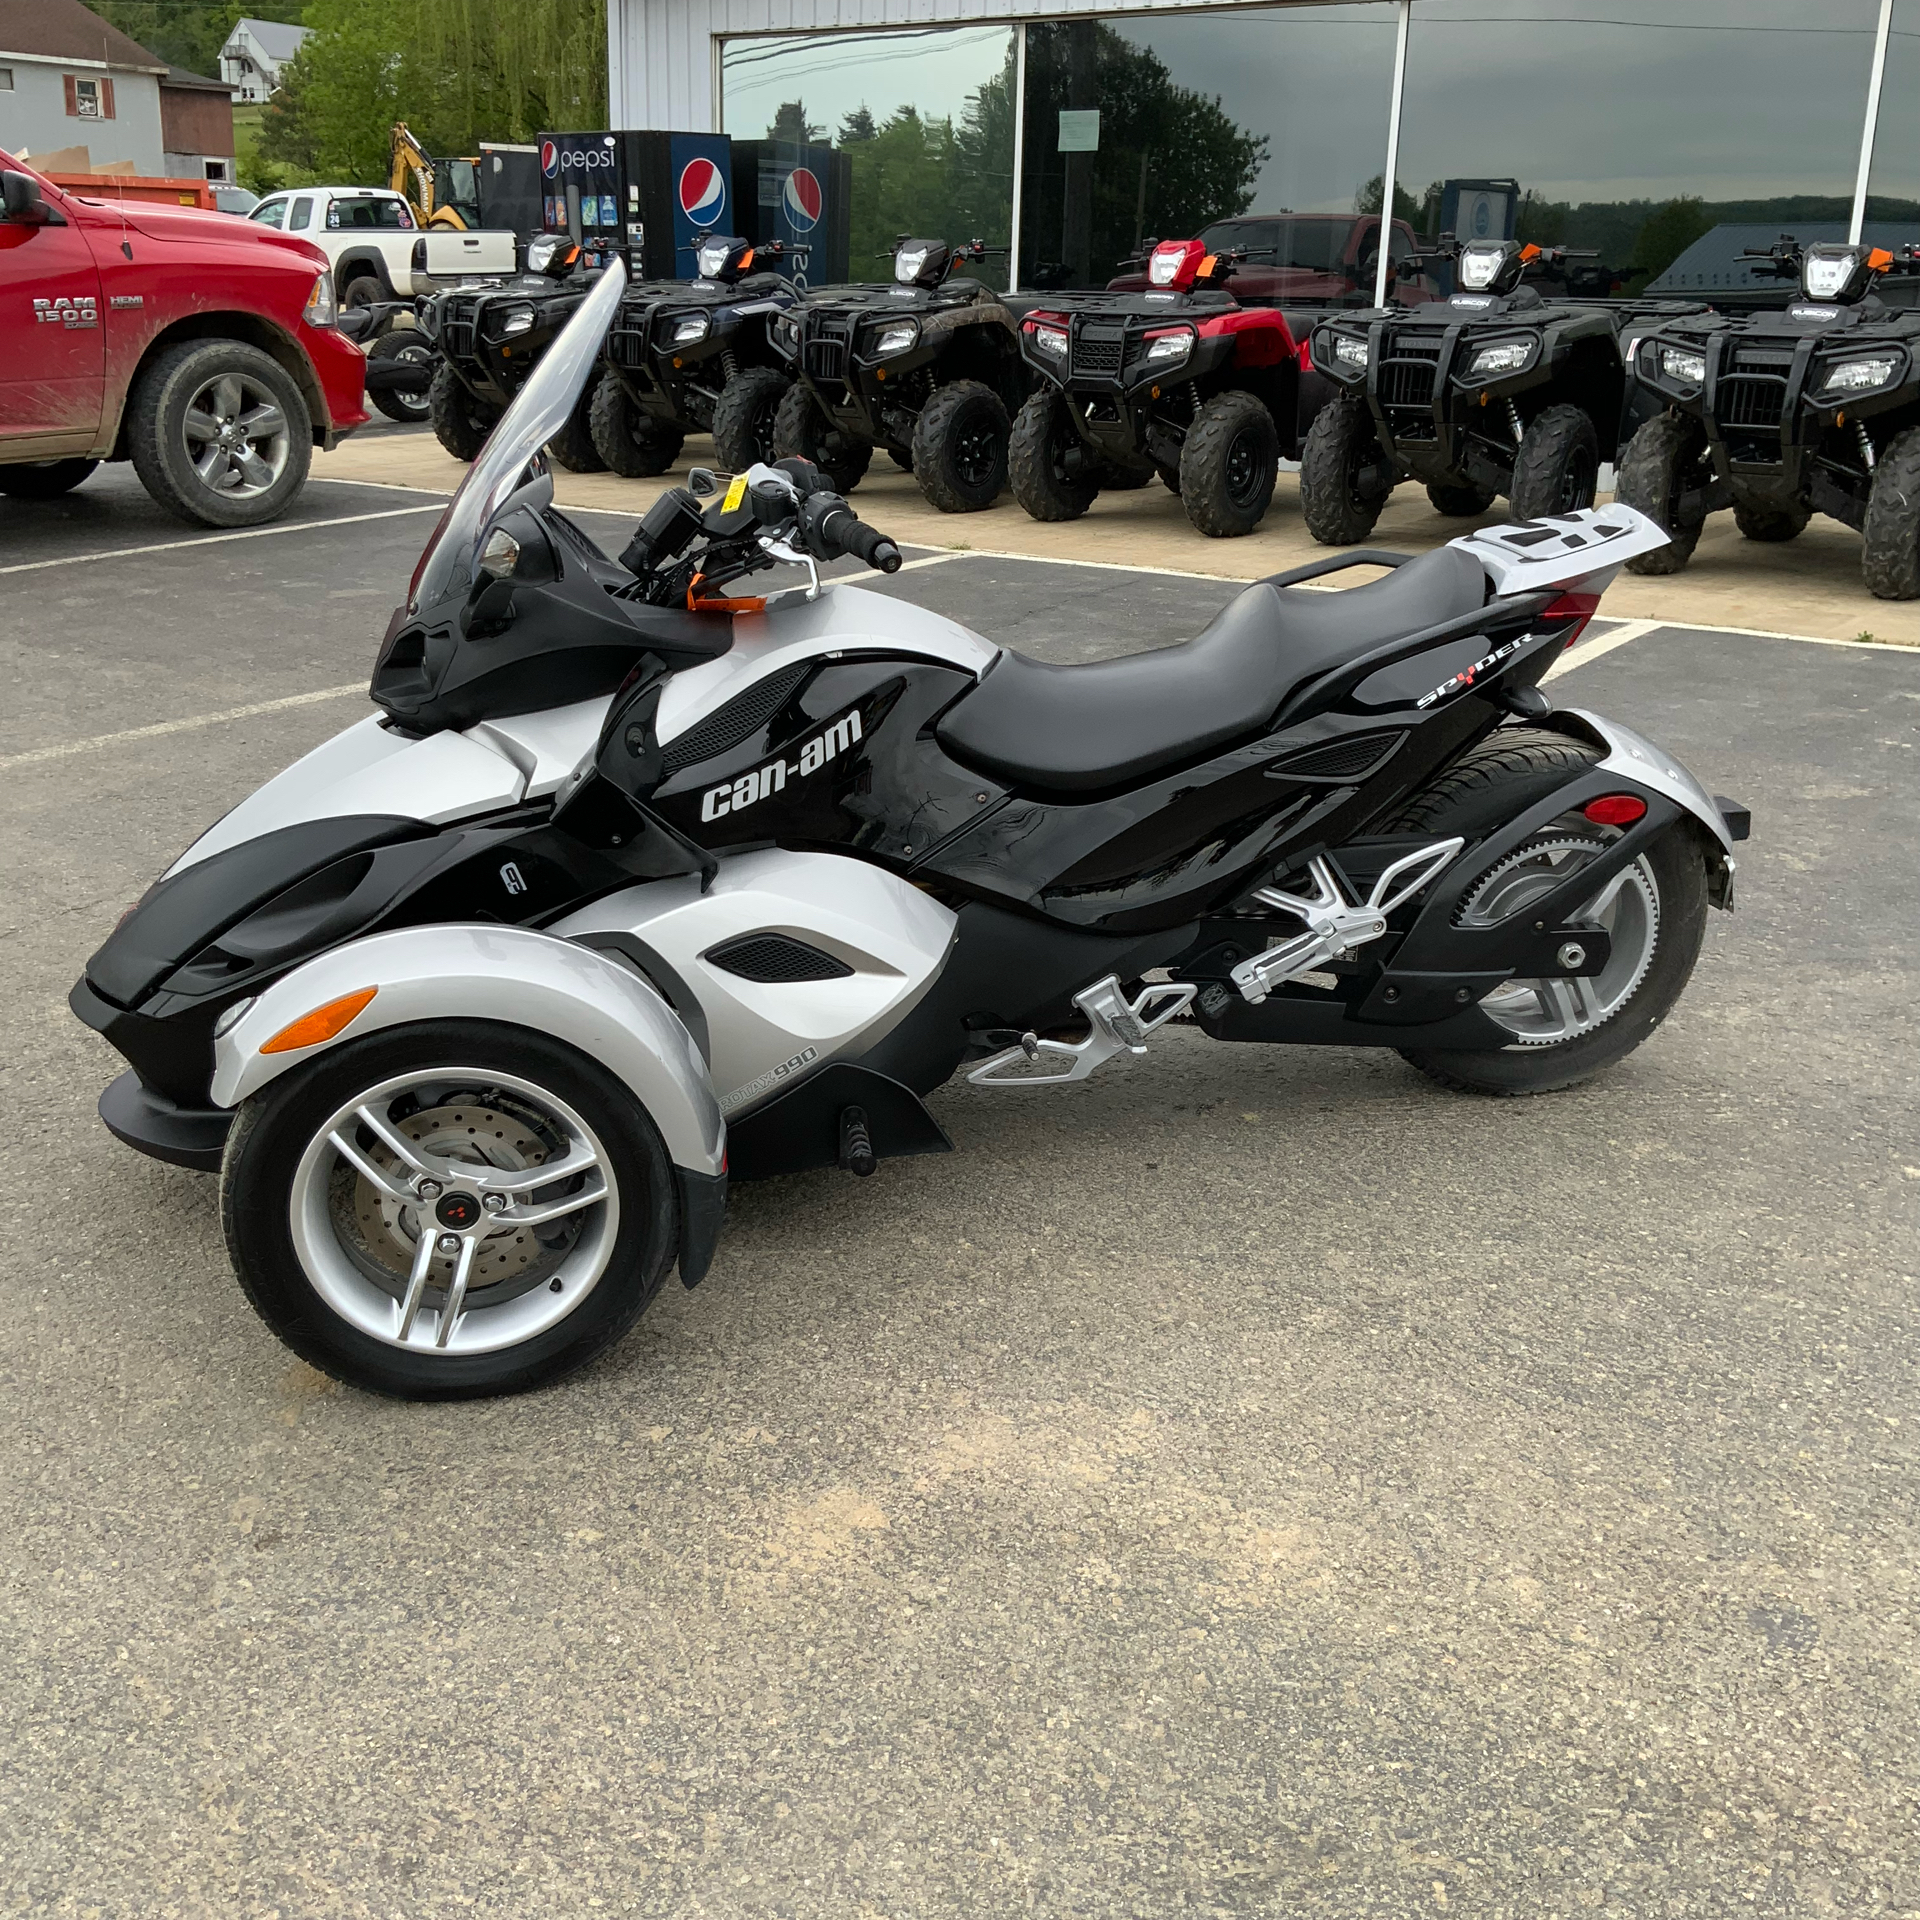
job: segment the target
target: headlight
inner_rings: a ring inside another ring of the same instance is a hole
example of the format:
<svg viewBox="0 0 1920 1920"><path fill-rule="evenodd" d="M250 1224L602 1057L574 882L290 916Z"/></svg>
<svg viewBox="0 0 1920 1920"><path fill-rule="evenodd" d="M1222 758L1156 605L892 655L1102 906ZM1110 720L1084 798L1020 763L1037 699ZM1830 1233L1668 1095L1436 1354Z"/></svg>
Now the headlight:
<svg viewBox="0 0 1920 1920"><path fill-rule="evenodd" d="M336 319L335 295L330 270L318 274L303 309L303 318L307 324L317 327L334 326Z"/></svg>
<svg viewBox="0 0 1920 1920"><path fill-rule="evenodd" d="M790 352L797 346L800 331L798 323L788 314L780 313L771 317L769 324L770 336L774 343L783 350Z"/></svg>
<svg viewBox="0 0 1920 1920"><path fill-rule="evenodd" d="M925 264L931 249L924 244L900 249L895 256L894 270L896 283L906 285L912 284Z"/></svg>
<svg viewBox="0 0 1920 1920"><path fill-rule="evenodd" d="M545 273L553 262L556 254L566 242L566 236L555 234L543 234L532 238L527 247L526 262L529 272Z"/></svg>
<svg viewBox="0 0 1920 1920"><path fill-rule="evenodd" d="M1802 273L1803 290L1812 299L1833 299L1844 290L1857 267L1857 254L1852 248L1836 249L1809 247L1803 256Z"/></svg>
<svg viewBox="0 0 1920 1920"><path fill-rule="evenodd" d="M1659 370L1664 377L1678 384L1697 386L1704 382L1705 362L1704 355L1676 348L1662 346L1658 353Z"/></svg>
<svg viewBox="0 0 1920 1920"><path fill-rule="evenodd" d="M1515 341L1484 346L1476 352L1469 366L1469 376L1486 376L1518 370L1526 365L1532 356L1533 346L1530 341Z"/></svg>
<svg viewBox="0 0 1920 1920"><path fill-rule="evenodd" d="M1057 327L1035 324L1029 327L1030 338L1037 349L1051 356L1064 357L1068 351L1069 339L1067 332Z"/></svg>
<svg viewBox="0 0 1920 1920"><path fill-rule="evenodd" d="M1145 359L1148 365L1159 367L1177 364L1185 360L1192 351L1195 336L1191 330L1184 328L1149 337Z"/></svg>
<svg viewBox="0 0 1920 1920"><path fill-rule="evenodd" d="M674 323L671 339L672 344L676 346L694 343L703 339L708 335L710 323L709 316L703 313L693 313L680 316Z"/></svg>
<svg viewBox="0 0 1920 1920"><path fill-rule="evenodd" d="M1467 291L1482 291L1491 285L1498 273L1505 250L1502 245L1469 245L1462 248L1457 262L1457 278L1460 286Z"/></svg>
<svg viewBox="0 0 1920 1920"><path fill-rule="evenodd" d="M885 326L880 332L872 349L877 357L901 353L915 345L919 336L918 322L906 321Z"/></svg>
<svg viewBox="0 0 1920 1920"><path fill-rule="evenodd" d="M1885 384L1892 378L1899 362L1894 356L1845 360L1828 368L1820 384L1820 392L1836 394L1864 392Z"/></svg>
<svg viewBox="0 0 1920 1920"><path fill-rule="evenodd" d="M716 278L724 267L731 249L731 242L725 239L706 242L698 248L696 257L699 276L704 279Z"/></svg>
<svg viewBox="0 0 1920 1920"><path fill-rule="evenodd" d="M1370 360L1370 344L1366 339L1336 334L1333 339L1333 357L1339 364L1356 369L1366 369Z"/></svg>
<svg viewBox="0 0 1920 1920"><path fill-rule="evenodd" d="M512 309L505 316L500 325L499 335L503 338L519 335L532 329L535 318L532 308L523 306Z"/></svg>

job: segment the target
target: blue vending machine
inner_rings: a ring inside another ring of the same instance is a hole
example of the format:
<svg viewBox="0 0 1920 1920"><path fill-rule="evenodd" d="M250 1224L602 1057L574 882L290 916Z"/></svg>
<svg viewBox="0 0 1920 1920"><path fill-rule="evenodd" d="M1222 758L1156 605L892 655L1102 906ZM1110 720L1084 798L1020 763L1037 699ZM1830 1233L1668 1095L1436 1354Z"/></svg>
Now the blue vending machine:
<svg viewBox="0 0 1920 1920"><path fill-rule="evenodd" d="M580 242L594 265L620 255L635 279L692 279L697 273L694 249L699 234L711 231L740 232L732 189L732 146L727 136L654 130L548 133L538 140L544 231L569 233Z"/></svg>

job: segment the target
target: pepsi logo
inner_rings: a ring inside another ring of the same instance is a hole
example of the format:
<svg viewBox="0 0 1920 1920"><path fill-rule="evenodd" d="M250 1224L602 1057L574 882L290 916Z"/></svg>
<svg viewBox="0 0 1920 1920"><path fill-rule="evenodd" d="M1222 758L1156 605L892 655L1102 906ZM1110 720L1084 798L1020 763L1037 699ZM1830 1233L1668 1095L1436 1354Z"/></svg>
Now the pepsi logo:
<svg viewBox="0 0 1920 1920"><path fill-rule="evenodd" d="M558 150L554 141L550 139L544 139L540 144L540 163L543 176L550 178L556 174L558 169Z"/></svg>
<svg viewBox="0 0 1920 1920"><path fill-rule="evenodd" d="M726 185L721 171L711 159L701 156L690 160L680 175L678 186L679 204L684 214L697 224L710 224L719 220L724 211L726 199Z"/></svg>
<svg viewBox="0 0 1920 1920"><path fill-rule="evenodd" d="M823 207L823 190L817 176L809 169L803 166L794 168L788 175L783 185L783 202L789 222L797 233L809 232L820 219Z"/></svg>

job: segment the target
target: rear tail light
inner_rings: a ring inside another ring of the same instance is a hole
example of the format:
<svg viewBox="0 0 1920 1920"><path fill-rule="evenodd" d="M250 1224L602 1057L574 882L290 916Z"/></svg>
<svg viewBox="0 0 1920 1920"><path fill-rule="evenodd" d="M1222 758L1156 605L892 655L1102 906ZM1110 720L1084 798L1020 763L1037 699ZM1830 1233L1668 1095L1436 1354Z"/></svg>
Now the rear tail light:
<svg viewBox="0 0 1920 1920"><path fill-rule="evenodd" d="M1645 816L1648 810L1646 801L1637 796L1628 794L1616 794L1599 797L1587 803L1582 809L1584 816L1595 824L1620 827L1630 826Z"/></svg>
<svg viewBox="0 0 1920 1920"><path fill-rule="evenodd" d="M1575 644L1598 609L1600 594L1567 591L1554 600L1538 617L1541 622L1549 624L1564 620L1573 622L1566 636L1565 645L1568 649Z"/></svg>

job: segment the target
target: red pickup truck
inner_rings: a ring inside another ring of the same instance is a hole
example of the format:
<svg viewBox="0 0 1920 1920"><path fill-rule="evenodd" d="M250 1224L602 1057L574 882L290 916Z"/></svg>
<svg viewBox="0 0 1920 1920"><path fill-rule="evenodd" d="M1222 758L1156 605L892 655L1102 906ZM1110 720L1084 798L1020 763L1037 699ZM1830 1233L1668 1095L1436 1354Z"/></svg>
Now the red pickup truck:
<svg viewBox="0 0 1920 1920"><path fill-rule="evenodd" d="M129 459L153 499L183 519L221 527L256 525L282 513L304 485L314 445L328 447L364 421L364 353L336 330L329 263L311 244L228 215L137 201L95 200L61 189L0 151L0 493L45 500L80 484L102 460Z"/></svg>

